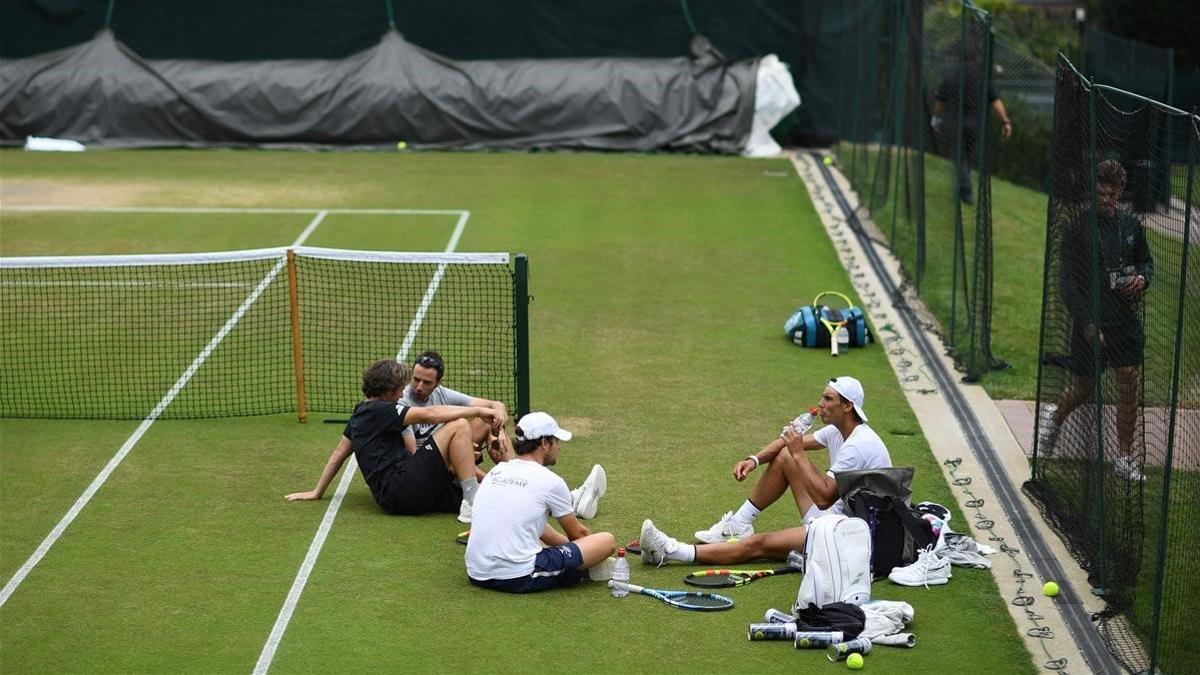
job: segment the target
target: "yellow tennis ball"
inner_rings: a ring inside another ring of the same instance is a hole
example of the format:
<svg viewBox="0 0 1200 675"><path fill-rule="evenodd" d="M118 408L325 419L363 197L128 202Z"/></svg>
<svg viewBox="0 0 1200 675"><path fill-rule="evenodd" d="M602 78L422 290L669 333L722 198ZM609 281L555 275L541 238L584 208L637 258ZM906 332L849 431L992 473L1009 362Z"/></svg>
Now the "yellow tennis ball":
<svg viewBox="0 0 1200 675"><path fill-rule="evenodd" d="M864 666L864 659L861 653L852 653L846 660L847 668L853 670L861 670Z"/></svg>
<svg viewBox="0 0 1200 675"><path fill-rule="evenodd" d="M756 640L760 640L764 638L765 637L765 633L763 631L759 630L755 632L754 636Z"/></svg>
<svg viewBox="0 0 1200 675"><path fill-rule="evenodd" d="M1044 584L1042 591L1045 595L1052 598L1057 596L1059 593L1059 587L1057 583L1053 581L1049 581Z"/></svg>
<svg viewBox="0 0 1200 675"><path fill-rule="evenodd" d="M822 159L823 163L827 166L831 166L834 162L833 158L831 155L827 155Z"/></svg>
<svg viewBox="0 0 1200 675"><path fill-rule="evenodd" d="M398 141L396 145L397 149L399 150L403 150L407 148L407 143L404 141Z"/></svg>

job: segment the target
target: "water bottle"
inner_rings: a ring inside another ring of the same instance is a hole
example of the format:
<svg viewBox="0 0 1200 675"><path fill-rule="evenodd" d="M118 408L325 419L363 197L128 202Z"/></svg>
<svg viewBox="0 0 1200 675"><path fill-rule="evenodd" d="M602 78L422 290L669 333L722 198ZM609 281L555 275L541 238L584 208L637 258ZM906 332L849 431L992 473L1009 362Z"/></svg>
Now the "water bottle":
<svg viewBox="0 0 1200 675"><path fill-rule="evenodd" d="M615 582L628 583L630 579L630 568L626 556L626 552L624 548L618 548L617 557L613 567L611 579ZM612 585L612 593L613 597L622 598L628 596L628 590L616 584Z"/></svg>
<svg viewBox="0 0 1200 675"><path fill-rule="evenodd" d="M817 408L813 407L795 418L789 425L795 434L802 436L810 430L813 424L815 415L819 412ZM780 433L782 438L783 432Z"/></svg>

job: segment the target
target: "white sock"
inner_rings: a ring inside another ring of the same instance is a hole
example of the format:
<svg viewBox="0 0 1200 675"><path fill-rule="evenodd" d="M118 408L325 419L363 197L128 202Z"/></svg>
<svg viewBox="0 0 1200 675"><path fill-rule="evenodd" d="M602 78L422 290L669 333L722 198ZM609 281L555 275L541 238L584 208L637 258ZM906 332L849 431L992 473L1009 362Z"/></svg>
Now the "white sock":
<svg viewBox="0 0 1200 675"><path fill-rule="evenodd" d="M473 476L472 477L458 481L461 487L462 487L464 499L473 506L474 498L479 486L477 478Z"/></svg>
<svg viewBox="0 0 1200 675"><path fill-rule="evenodd" d="M752 525L754 521L763 510L756 507L748 498L734 514L731 519L736 522L743 525Z"/></svg>
<svg viewBox="0 0 1200 675"><path fill-rule="evenodd" d="M667 555L667 559L674 561L686 563L691 563L695 561L696 551L695 545L680 544L675 550Z"/></svg>

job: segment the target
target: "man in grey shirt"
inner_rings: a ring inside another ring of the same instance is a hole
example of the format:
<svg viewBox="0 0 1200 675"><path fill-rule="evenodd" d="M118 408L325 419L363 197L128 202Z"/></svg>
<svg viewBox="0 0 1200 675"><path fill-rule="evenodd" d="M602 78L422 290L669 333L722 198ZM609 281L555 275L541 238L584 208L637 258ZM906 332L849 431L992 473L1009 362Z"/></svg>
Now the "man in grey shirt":
<svg viewBox="0 0 1200 675"><path fill-rule="evenodd" d="M507 415L507 411L503 402L473 397L441 385L445 369L444 361L437 351L424 351L414 362L411 379L402 396L402 402L409 407L416 408L438 405L471 406L488 408ZM511 458L515 455L511 443L505 430L501 429L498 434L493 434L491 426L485 423L478 424L472 423L472 439L475 446L477 464L482 463L482 455L485 448L496 464ZM411 453L441 425L435 424L414 424L404 430L405 445Z"/></svg>

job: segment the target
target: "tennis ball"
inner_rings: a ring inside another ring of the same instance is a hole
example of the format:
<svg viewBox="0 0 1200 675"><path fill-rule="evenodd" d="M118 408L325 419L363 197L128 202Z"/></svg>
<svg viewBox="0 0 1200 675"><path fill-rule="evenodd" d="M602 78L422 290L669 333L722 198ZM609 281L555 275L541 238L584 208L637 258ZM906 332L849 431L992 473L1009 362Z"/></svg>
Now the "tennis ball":
<svg viewBox="0 0 1200 675"><path fill-rule="evenodd" d="M1049 581L1044 584L1043 588L1043 592L1046 596L1051 597L1056 597L1059 593L1059 587L1057 583L1053 581Z"/></svg>
<svg viewBox="0 0 1200 675"><path fill-rule="evenodd" d="M406 142L401 140L397 142L396 147L399 150L403 150L407 148L407 144Z"/></svg>
<svg viewBox="0 0 1200 675"><path fill-rule="evenodd" d="M822 161L825 165L829 166L833 165L834 161L832 155L825 155Z"/></svg>
<svg viewBox="0 0 1200 675"><path fill-rule="evenodd" d="M861 670L864 666L864 660L862 655L858 653L850 654L846 661L847 668L853 670Z"/></svg>

